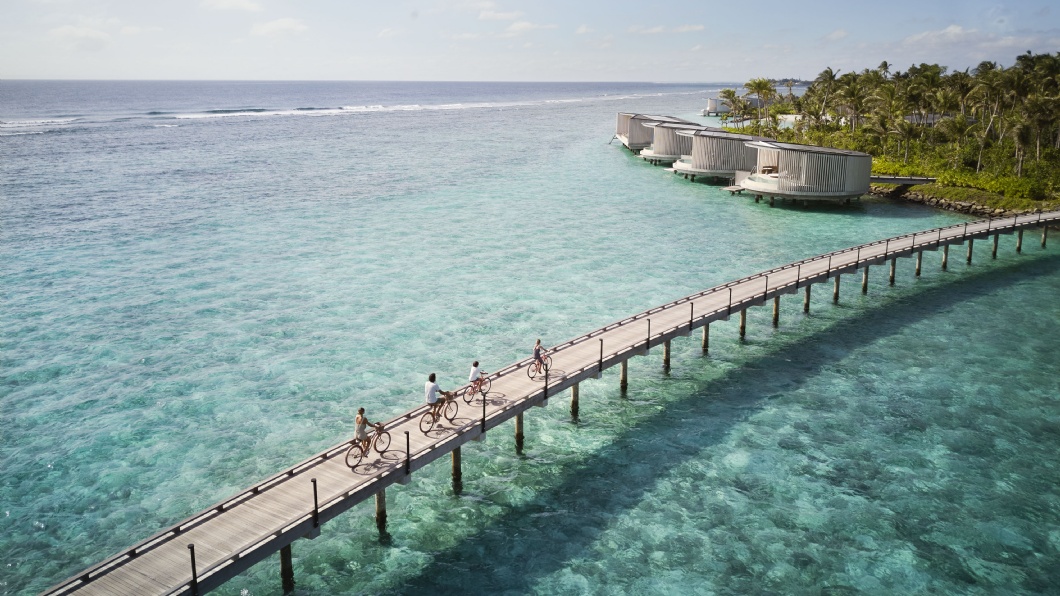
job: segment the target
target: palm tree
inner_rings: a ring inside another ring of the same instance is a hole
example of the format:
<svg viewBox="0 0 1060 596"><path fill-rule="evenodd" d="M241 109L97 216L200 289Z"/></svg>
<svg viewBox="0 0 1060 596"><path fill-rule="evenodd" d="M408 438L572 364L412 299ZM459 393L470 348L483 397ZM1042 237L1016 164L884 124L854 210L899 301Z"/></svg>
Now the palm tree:
<svg viewBox="0 0 1060 596"><path fill-rule="evenodd" d="M823 87L824 96L818 118L822 121L829 104L829 97L838 77L840 71L833 71L832 67L827 67L815 78L814 83Z"/></svg>
<svg viewBox="0 0 1060 596"><path fill-rule="evenodd" d="M915 138L918 132L917 126L911 122L903 118L895 122L894 126L890 132L899 139L899 149L904 141L905 146L905 153L903 163L908 163L909 151L910 142Z"/></svg>
<svg viewBox="0 0 1060 596"><path fill-rule="evenodd" d="M840 86L838 90L838 95L843 106L846 107L850 114L851 124L851 132L855 131L861 115L866 111L868 99L866 88L861 81L862 77L854 73L847 73L840 78Z"/></svg>
<svg viewBox="0 0 1060 596"><path fill-rule="evenodd" d="M767 101L774 96L776 92L774 84L769 79L763 78L754 78L743 85L748 90L748 94L753 94L756 96L758 105L758 120L762 120L762 109Z"/></svg>

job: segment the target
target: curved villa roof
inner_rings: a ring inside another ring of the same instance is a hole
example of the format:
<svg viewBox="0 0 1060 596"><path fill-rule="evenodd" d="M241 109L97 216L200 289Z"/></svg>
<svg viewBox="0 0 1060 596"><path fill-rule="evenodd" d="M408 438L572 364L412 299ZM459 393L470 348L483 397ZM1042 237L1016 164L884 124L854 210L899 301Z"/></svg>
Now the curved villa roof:
<svg viewBox="0 0 1060 596"><path fill-rule="evenodd" d="M640 157L654 164L669 164L692 152L692 139L682 134L698 131L707 128L701 125L689 123L655 122L647 122L643 125L653 129L653 138L650 146L640 151Z"/></svg>
<svg viewBox="0 0 1060 596"><path fill-rule="evenodd" d="M692 142L690 150L673 163L674 171L687 177L703 176L733 178L737 171L752 171L757 163L757 149L747 146L750 141L772 141L768 138L729 132L719 128L705 127L698 130L680 130L676 133Z"/></svg>
<svg viewBox="0 0 1060 596"><path fill-rule="evenodd" d="M675 117L634 113L618 113L615 136L630 150L636 152L650 145L653 139L653 128L645 125L649 123L665 123L695 125L695 123Z"/></svg>
<svg viewBox="0 0 1060 596"><path fill-rule="evenodd" d="M849 150L764 140L755 140L744 143L758 152L755 170L746 178L740 181L740 186L757 195L773 197L836 200L843 200L857 197L868 192L871 169L871 155Z"/></svg>

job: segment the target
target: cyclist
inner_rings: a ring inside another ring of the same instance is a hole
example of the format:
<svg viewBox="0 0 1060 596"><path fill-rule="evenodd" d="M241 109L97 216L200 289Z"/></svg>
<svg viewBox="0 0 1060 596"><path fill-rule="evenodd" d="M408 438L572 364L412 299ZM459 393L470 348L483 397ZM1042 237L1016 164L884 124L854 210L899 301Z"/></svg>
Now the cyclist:
<svg viewBox="0 0 1060 596"><path fill-rule="evenodd" d="M358 409L358 413L355 420L356 424L355 435L354 439L361 442L363 451L367 453L370 444L370 440L367 434L366 427L370 425L375 429L377 433L381 431L382 423L374 423L369 422L365 415L365 409L362 407Z"/></svg>
<svg viewBox="0 0 1060 596"><path fill-rule="evenodd" d="M533 348L533 365L535 368L535 373L540 373L544 365L544 358L546 353L541 344L541 340L537 339Z"/></svg>
<svg viewBox="0 0 1060 596"><path fill-rule="evenodd" d="M469 381L471 384L471 391L476 392L480 391L483 379L487 373L479 368L479 362L474 360L469 377Z"/></svg>
<svg viewBox="0 0 1060 596"><path fill-rule="evenodd" d="M442 407L447 400L452 398L453 394L450 392L441 390L436 381L436 373L430 373L428 380L425 384L425 393L426 403L431 406L431 412L435 420L439 418ZM446 399L439 399L437 395L441 394Z"/></svg>

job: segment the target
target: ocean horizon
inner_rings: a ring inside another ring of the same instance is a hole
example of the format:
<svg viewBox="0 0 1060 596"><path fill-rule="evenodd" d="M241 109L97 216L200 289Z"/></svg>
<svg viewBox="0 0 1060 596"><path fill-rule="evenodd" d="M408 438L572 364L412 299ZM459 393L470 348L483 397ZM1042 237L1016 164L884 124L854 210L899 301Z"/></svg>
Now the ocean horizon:
<svg viewBox="0 0 1060 596"><path fill-rule="evenodd" d="M612 141L617 111L655 113L717 124L697 114L724 84L329 81L0 81L0 469L0 594L35 594L233 493L352 436L357 407L384 421L420 405L426 374L438 372L443 390L462 385L473 359L490 372L527 356L536 338L551 345L681 296L798 259L882 238L969 220L960 214L868 195L852 205L768 206L648 165ZM298 594L371 593L1050 593L1060 570L1060 419L1056 407L1060 389L1060 255L1030 234L1020 255L1007 236L995 261L986 242L977 244L971 266L952 253L947 271L927 252L922 277L903 261L893 288L880 268L863 297L857 284L844 284L839 305L819 291L807 316L800 297L783 298L778 329L766 308L749 310L748 337L741 342L734 322L713 325L708 355L694 338L674 341L671 370L664 371L658 354L630 360L630 389L620 393L616 370L581 386L580 417L571 420L566 394L527 414L525 452L517 456L508 423L463 451L463 494L453 495L447 464L434 463L388 494L390 541L380 541L369 502L324 526L320 537L293 544ZM280 592L279 564L268 559L216 591L245 596Z"/></svg>

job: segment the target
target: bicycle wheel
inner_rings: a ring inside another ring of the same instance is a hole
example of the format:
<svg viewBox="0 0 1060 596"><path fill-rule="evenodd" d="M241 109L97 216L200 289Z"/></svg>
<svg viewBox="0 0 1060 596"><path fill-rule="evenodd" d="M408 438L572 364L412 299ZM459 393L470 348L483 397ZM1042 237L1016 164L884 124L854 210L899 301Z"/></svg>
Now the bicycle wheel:
<svg viewBox="0 0 1060 596"><path fill-rule="evenodd" d="M420 430L425 434L431 431L435 424L435 419L432 413L428 411L420 418L419 425Z"/></svg>
<svg viewBox="0 0 1060 596"><path fill-rule="evenodd" d="M386 430L377 432L375 440L373 441L374 449L380 454L385 453L389 447L391 442L391 436Z"/></svg>
<svg viewBox="0 0 1060 596"><path fill-rule="evenodd" d="M469 386L464 389L462 393L463 400L466 404L470 405L472 401L474 396L474 392L472 386Z"/></svg>
<svg viewBox="0 0 1060 596"><path fill-rule="evenodd" d="M536 367L536 362L533 362L528 366L527 371L528 376L531 380L535 379L536 375L538 374L535 369Z"/></svg>
<svg viewBox="0 0 1060 596"><path fill-rule="evenodd" d="M457 415L458 411L458 402L454 400L448 400L443 409L443 415L449 422L453 422Z"/></svg>
<svg viewBox="0 0 1060 596"><path fill-rule="evenodd" d="M491 386L491 380L487 377L482 380L479 388L479 392L484 398L488 393Z"/></svg>
<svg viewBox="0 0 1060 596"><path fill-rule="evenodd" d="M346 453L346 463L348 467L353 468L359 464L364 455L361 443L357 440Z"/></svg>
<svg viewBox="0 0 1060 596"><path fill-rule="evenodd" d="M544 359L544 363L543 368L546 373L549 371L552 365L552 360L550 356L546 356Z"/></svg>

